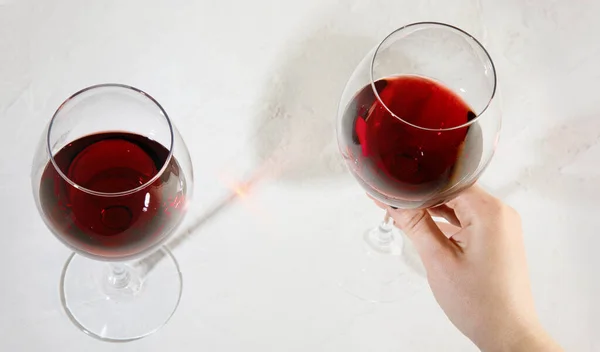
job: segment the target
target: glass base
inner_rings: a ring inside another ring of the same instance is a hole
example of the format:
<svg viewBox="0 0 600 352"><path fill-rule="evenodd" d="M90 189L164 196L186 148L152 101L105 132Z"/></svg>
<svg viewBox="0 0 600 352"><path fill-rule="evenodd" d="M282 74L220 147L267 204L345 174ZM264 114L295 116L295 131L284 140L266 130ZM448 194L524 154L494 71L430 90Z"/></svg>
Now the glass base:
<svg viewBox="0 0 600 352"><path fill-rule="evenodd" d="M390 303L409 298L427 286L424 269L416 251L410 242L397 228L386 226L384 221L382 225L365 233L363 241L355 241L356 245L349 246L344 263L344 269L345 275L338 285L346 292L362 300L375 303Z"/></svg>
<svg viewBox="0 0 600 352"><path fill-rule="evenodd" d="M74 253L67 261L63 270L60 287L62 305L71 321L81 330L91 336L104 341L123 342L139 339L152 334L165 325L174 313L180 301L182 290L182 276L177 262L171 253L166 248L162 248L145 260L121 263L110 263L92 260Z"/></svg>

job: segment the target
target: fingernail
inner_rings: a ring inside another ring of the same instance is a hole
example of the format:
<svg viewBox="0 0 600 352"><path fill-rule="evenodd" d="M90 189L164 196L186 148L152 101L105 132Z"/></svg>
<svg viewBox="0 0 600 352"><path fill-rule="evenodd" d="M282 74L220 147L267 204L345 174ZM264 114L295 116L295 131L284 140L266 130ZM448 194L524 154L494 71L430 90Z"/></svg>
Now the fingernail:
<svg viewBox="0 0 600 352"><path fill-rule="evenodd" d="M391 208L397 210L398 208L394 206L390 206Z"/></svg>

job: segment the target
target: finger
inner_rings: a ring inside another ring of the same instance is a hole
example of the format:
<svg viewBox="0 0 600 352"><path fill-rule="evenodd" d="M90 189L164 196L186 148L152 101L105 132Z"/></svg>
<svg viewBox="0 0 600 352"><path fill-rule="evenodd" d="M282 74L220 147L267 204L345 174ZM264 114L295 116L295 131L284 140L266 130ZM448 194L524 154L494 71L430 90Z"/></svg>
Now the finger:
<svg viewBox="0 0 600 352"><path fill-rule="evenodd" d="M445 236L446 238L450 238L456 234L461 230L460 227L455 226L451 224L443 222L436 222L436 224Z"/></svg>
<svg viewBox="0 0 600 352"><path fill-rule="evenodd" d="M464 228L472 224L485 219L498 208L498 204L503 204L496 198L478 186L473 186L463 192L453 199L447 202L446 206L454 211L454 213L460 223L462 228Z"/></svg>
<svg viewBox="0 0 600 352"><path fill-rule="evenodd" d="M426 210L395 210L388 206L388 212L394 220L396 225L411 239L424 262L426 262L445 253L452 253L455 249L453 245L439 228Z"/></svg>
<svg viewBox="0 0 600 352"><path fill-rule="evenodd" d="M442 222L436 222L436 223L440 229L444 234L456 247L459 251L463 252L466 247L464 240L461 235L462 233L460 227L457 227L448 223Z"/></svg>
<svg viewBox="0 0 600 352"><path fill-rule="evenodd" d="M453 209L444 204L433 208L428 209L429 213L433 216L436 216L441 217L448 221L451 224L460 228L461 224L456 215Z"/></svg>

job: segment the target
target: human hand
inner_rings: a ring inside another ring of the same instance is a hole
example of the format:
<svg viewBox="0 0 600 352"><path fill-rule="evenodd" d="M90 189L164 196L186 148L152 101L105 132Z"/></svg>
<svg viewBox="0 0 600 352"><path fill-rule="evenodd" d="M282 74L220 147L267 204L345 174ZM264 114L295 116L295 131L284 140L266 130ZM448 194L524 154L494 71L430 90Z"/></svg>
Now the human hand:
<svg viewBox="0 0 600 352"><path fill-rule="evenodd" d="M395 209L376 201L379 206L387 211L401 230L412 240L425 266L429 283L436 299L453 324L483 351L542 351L546 352L561 351L560 347L548 336L538 321L531 292L521 228L520 218L517 212L478 187L472 187L446 204L429 210L409 210ZM436 224L431 215L443 217L452 225Z"/></svg>

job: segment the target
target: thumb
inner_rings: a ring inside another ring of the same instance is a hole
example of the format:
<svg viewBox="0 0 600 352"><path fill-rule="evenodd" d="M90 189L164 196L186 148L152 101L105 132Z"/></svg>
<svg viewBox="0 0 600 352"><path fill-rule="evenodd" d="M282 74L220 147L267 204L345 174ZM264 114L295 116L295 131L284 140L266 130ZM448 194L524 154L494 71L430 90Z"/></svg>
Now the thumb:
<svg viewBox="0 0 600 352"><path fill-rule="evenodd" d="M453 253L455 249L450 240L446 237L426 210L414 210L394 209L390 207L387 211L394 220L396 224L411 240L414 244L419 254L424 262L437 258L442 255Z"/></svg>

